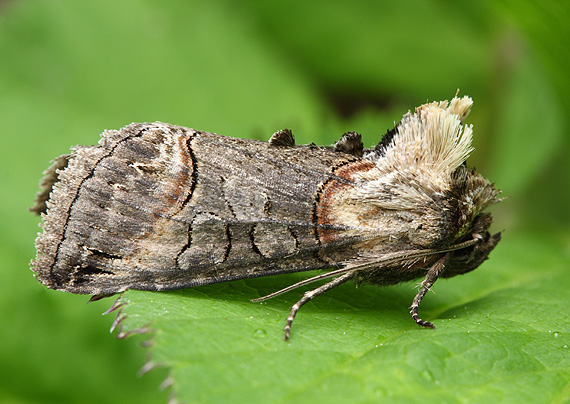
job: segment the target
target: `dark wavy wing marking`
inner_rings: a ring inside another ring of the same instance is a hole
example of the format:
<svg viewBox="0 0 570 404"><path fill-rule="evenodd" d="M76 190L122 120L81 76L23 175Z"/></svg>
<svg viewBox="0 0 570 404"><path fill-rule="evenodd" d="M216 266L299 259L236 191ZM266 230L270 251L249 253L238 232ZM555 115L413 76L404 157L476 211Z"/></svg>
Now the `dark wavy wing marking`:
<svg viewBox="0 0 570 404"><path fill-rule="evenodd" d="M314 221L313 208L321 183L335 176L330 172L332 167L351 157L318 148L304 147L269 147L268 143L223 137L207 133L200 133L191 143L196 161L198 182L193 196L176 219L188 222L190 235L186 245L182 247L176 261L177 271L171 275L180 279L179 283L188 286L227 280L330 267L333 263L323 259L319 253L323 250L314 236L314 228L321 226ZM339 244L355 243L356 238L340 240ZM159 288L173 288L166 280Z"/></svg>

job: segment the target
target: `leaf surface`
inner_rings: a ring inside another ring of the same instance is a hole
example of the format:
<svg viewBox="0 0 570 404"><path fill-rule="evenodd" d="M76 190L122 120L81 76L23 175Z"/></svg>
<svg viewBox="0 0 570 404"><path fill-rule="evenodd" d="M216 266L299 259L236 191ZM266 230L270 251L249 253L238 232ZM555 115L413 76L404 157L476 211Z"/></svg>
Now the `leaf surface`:
<svg viewBox="0 0 570 404"><path fill-rule="evenodd" d="M407 308L414 294L413 283L384 288L346 284L320 297L303 307L294 323L291 342L283 341L283 326L290 306L302 292L293 292L263 303L252 303L248 301L294 282L304 275L298 274L212 285L171 292L127 291L121 300L128 303L123 310L123 332L147 326L151 329L151 361L170 369L174 395L182 402L245 402L292 403L315 402L339 403L348 402L365 403L377 401L419 403L429 398L435 402L470 403L510 400L514 402L563 402L569 393L570 361L570 320L566 308L570 281L568 253L560 253L561 238L529 236L506 237L484 265L472 273L452 279L438 281L419 309L424 318L434 321L437 328L433 330L418 328L409 317Z"/></svg>

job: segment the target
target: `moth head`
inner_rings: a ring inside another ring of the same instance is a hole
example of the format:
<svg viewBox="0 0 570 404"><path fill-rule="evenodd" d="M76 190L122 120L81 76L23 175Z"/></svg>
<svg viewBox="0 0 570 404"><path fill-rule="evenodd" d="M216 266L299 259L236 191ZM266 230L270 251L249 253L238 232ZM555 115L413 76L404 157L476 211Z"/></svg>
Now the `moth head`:
<svg viewBox="0 0 570 404"><path fill-rule="evenodd" d="M470 233L466 235L461 241L467 241L472 239L476 240L476 243L468 247L454 251L441 276L447 278L466 273L471 271L478 267L481 263L487 259L489 254L499 242L501 238L501 233L496 233L492 235L488 230L492 222L491 214L487 213L477 215L474 221Z"/></svg>
<svg viewBox="0 0 570 404"><path fill-rule="evenodd" d="M468 169L465 164L457 168L452 175L451 188L448 192L446 200L456 205L450 208L448 218L453 218L455 230L452 234L452 239L448 241L451 245L473 240L477 240L474 245L455 251L442 276L450 277L471 271L479 266L487 257L500 240L500 232L493 235L488 231L493 221L490 213L483 213L488 207L500 201L499 197L500 191L485 178L472 169Z"/></svg>

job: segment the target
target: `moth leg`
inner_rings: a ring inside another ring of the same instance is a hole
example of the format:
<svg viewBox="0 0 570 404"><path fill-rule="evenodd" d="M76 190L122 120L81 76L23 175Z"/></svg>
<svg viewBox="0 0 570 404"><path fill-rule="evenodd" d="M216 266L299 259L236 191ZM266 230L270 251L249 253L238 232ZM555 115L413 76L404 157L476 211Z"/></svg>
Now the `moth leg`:
<svg viewBox="0 0 570 404"><path fill-rule="evenodd" d="M328 291L342 284L351 279L356 275L356 271L350 271L315 289L310 291L305 292L302 298L296 303L292 307L289 316L288 316L286 325L284 329L285 333L284 339L289 341L291 327L295 317L300 308L306 303L313 299L313 298L323 294Z"/></svg>
<svg viewBox="0 0 570 404"><path fill-rule="evenodd" d="M447 261L449 260L450 254L448 253L436 262L428 271L425 278L421 283L421 287L414 299L410 308L410 313L414 321L419 325L425 327L434 329L435 327L432 323L421 319L418 314L418 308L425 295L436 281L443 270Z"/></svg>

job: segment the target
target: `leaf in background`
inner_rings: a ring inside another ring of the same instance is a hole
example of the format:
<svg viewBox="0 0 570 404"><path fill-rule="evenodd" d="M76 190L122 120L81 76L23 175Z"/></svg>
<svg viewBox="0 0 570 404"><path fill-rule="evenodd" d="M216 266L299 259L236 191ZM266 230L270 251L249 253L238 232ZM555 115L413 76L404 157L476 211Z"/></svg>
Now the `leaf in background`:
<svg viewBox="0 0 570 404"><path fill-rule="evenodd" d="M489 176L498 184L505 184L505 191L511 195L521 195L525 188L531 185L536 177L548 164L556 149L562 144L565 133L564 119L560 107L543 71L537 65L535 59L523 55L511 69L502 86L504 92L498 94L497 111L499 117L494 128L494 137L491 141L493 146ZM517 44L509 44L516 48Z"/></svg>
<svg viewBox="0 0 570 404"><path fill-rule="evenodd" d="M538 227L547 228L567 227L570 222L570 188L564 185L570 183L570 160L567 155L570 148L570 116L566 113L570 108L570 76L567 71L570 64L570 26L567 22L570 17L570 3L553 0L536 1L532 0L503 0L486 2L489 11L500 18L500 24L518 32L523 46L521 53L521 43L510 43L511 47L503 47L504 53L518 53L520 66L513 66L512 76L504 79L509 92L504 98L508 103L500 110L508 112L496 136L505 132L506 140L499 140L499 148L495 154L494 171L507 181L513 180L513 208L510 215L523 219L519 222L528 228ZM506 175L499 173L504 167ZM518 193L523 186L525 193ZM501 99L504 94L497 94ZM504 209L503 214L510 214Z"/></svg>
<svg viewBox="0 0 570 404"><path fill-rule="evenodd" d="M451 97L459 86L463 91L470 90L473 85L482 81L492 66L492 61L488 56L492 46L491 36L493 30L482 9L463 3L459 7L451 2L425 2L417 0L404 2L372 2L361 0L347 2L318 0L307 3L302 7L294 7L294 1L281 1L277 3L250 1L252 12L258 15L256 23L319 80L315 83L320 89L340 93L364 96L369 95L383 96L413 94L412 104L420 104L431 98Z"/></svg>
<svg viewBox="0 0 570 404"><path fill-rule="evenodd" d="M212 285L172 292L127 291L123 297L123 332L147 326L152 329L151 362L169 368L174 396L182 402L217 403L221 402L244 403L250 402L295 403L312 402L345 403L377 402L387 399L391 402L424 403L427 396L438 402L469 403L500 401L544 403L563 402L568 396L568 381L570 377L570 318L566 309L570 277L567 271L570 261L568 251L560 253L560 237L523 236L505 239L483 267L465 276L439 282L422 306L423 317L435 322L436 330L420 329L409 317L407 308L414 294L411 283L389 288L364 286L355 291L354 285L344 285L314 300L302 309L295 322L291 342L284 342L282 329L290 306L302 292L293 292L261 304L253 304L248 300L286 286L303 276L298 274Z"/></svg>

